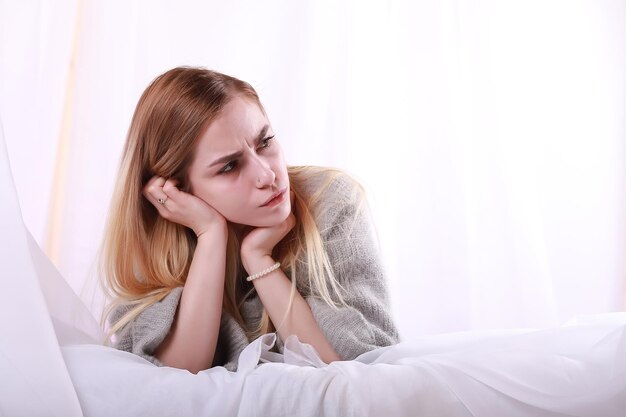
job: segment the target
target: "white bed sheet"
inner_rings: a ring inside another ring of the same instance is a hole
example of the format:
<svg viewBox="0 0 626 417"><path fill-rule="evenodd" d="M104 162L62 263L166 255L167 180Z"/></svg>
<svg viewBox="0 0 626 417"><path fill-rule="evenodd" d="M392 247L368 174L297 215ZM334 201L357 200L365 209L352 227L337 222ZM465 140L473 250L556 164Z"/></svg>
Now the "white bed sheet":
<svg viewBox="0 0 626 417"><path fill-rule="evenodd" d="M275 340L275 334L266 334L248 346L240 358L238 371L234 373L218 367L195 374L172 368L160 368L132 354L96 345L72 345L61 349L86 416L136 415L255 416L586 416L626 416L626 312L586 317L559 328L544 330L505 330L486 332L465 332L426 337L369 352L354 360L323 364L308 345L300 343L295 336L288 340L284 355L267 352ZM275 361L258 364L259 360Z"/></svg>

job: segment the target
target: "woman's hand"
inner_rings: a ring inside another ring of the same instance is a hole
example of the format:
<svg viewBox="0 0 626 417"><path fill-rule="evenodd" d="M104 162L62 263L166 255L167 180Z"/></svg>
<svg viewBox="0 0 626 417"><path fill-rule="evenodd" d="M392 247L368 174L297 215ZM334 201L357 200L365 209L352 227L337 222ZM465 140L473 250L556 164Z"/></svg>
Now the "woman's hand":
<svg viewBox="0 0 626 417"><path fill-rule="evenodd" d="M292 211L287 218L282 222L274 226L262 227L253 228L243 239L241 245L241 256L245 267L246 260L255 257L271 256L274 248L289 232L296 225L296 219ZM290 192L291 205L293 211L293 192Z"/></svg>
<svg viewBox="0 0 626 417"><path fill-rule="evenodd" d="M155 206L162 217L168 220L185 226L193 230L198 237L216 225L226 227L226 219L215 209L201 199L189 193L177 189L178 181L172 179L166 180L163 177L153 176L143 188L143 195Z"/></svg>

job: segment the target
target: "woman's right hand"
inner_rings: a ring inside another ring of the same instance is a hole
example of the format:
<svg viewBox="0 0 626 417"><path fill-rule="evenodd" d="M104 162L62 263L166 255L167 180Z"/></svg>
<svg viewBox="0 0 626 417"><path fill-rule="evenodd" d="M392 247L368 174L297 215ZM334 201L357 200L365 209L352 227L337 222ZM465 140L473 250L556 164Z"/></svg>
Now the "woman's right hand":
<svg viewBox="0 0 626 417"><path fill-rule="evenodd" d="M193 230L198 237L214 226L226 226L226 219L216 210L203 200L189 193L182 191L177 188L178 182L172 179L167 180L163 177L153 176L143 188L143 194L156 208L161 216L168 220L185 226ZM164 203L159 202L160 198Z"/></svg>

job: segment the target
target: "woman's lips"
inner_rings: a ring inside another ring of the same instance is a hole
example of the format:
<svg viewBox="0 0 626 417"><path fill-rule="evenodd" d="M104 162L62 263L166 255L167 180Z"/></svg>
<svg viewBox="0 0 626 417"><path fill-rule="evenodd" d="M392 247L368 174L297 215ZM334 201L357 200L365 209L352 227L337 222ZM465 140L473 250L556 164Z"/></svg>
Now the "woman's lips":
<svg viewBox="0 0 626 417"><path fill-rule="evenodd" d="M261 207L273 206L279 204L284 198L284 196L286 191L286 187L275 194L264 204Z"/></svg>

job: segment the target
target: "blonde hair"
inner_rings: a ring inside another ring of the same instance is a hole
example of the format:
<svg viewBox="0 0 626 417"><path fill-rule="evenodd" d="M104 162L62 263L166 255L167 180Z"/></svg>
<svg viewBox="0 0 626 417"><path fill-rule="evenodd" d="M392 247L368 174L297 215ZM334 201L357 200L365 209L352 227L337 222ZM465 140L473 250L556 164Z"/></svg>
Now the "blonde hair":
<svg viewBox="0 0 626 417"><path fill-rule="evenodd" d="M202 68L177 67L157 77L143 93L137 105L129 130L112 198L100 254L100 262L103 290L112 300L103 313L103 323L116 308L126 307L126 312L110 326L107 341L148 307L161 300L174 289L185 284L197 242L195 234L186 227L164 219L142 194L143 187L153 175L179 180L179 189L189 192L190 187L187 174L196 141L206 127L219 116L221 110L233 95L242 95L257 104L265 112L256 92L248 83L220 73ZM306 275L309 281L305 283L312 296L318 297L334 308L346 304L342 294L345 290L335 276L315 221L323 193L339 176L346 177L341 170L307 166L289 166L288 171L290 187L294 194L294 210L296 225L274 249L274 258L279 261L292 284L288 313L291 308L297 285L297 278ZM244 272L239 253L239 243L233 228L229 222L223 307L244 328L250 342L265 333L276 330L264 307L258 327L250 329L246 326L240 308L253 291L243 294L240 279ZM314 193L305 192L305 183L309 177L322 174L325 180ZM363 188L354 180L361 208Z"/></svg>

